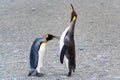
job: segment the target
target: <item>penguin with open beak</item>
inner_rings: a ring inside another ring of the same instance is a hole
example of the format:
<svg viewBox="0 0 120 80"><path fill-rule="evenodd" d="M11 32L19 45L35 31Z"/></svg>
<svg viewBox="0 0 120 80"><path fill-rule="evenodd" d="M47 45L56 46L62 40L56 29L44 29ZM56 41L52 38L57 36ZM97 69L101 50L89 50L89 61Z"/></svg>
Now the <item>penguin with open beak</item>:
<svg viewBox="0 0 120 80"><path fill-rule="evenodd" d="M30 56L30 70L28 76L34 75L32 74L35 73L36 75L36 76L41 77L44 75L40 72L42 71L40 70L43 65L43 58L45 53L45 49L47 42L57 37L50 34L46 34L44 37L35 39L31 47Z"/></svg>
<svg viewBox="0 0 120 80"><path fill-rule="evenodd" d="M75 48L74 35L74 30L77 18L77 14L74 9L72 4L71 3L72 13L71 11L71 16L70 25L65 29L60 38L60 60L61 64L63 64L63 60L65 60L66 66L68 70L68 76L67 74L68 77L71 76L72 72L75 72L76 65L75 56L76 56L75 52Z"/></svg>

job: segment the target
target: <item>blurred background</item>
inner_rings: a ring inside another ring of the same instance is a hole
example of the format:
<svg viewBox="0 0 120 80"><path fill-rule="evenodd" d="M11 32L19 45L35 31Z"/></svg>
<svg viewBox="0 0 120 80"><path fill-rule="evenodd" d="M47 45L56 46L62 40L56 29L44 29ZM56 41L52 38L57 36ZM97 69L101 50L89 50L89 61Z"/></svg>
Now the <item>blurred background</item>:
<svg viewBox="0 0 120 80"><path fill-rule="evenodd" d="M0 0L0 80L36 80L40 79L41 80L120 80L120 1L118 0ZM75 32L76 54L76 66L77 64L76 71L71 78L66 77L67 72L65 65L60 64L59 58L60 54L59 49L59 40L54 40L49 42L46 48L46 52L44 60L44 65L42 69L42 73L45 73L45 76L39 78L34 76L32 77L27 77L29 70L29 58L30 48L32 44L32 43L35 39L43 36L47 33L54 34L52 35L60 36L65 29L69 25L71 13L71 8L70 4L72 3L78 15L78 17L75 28Z"/></svg>

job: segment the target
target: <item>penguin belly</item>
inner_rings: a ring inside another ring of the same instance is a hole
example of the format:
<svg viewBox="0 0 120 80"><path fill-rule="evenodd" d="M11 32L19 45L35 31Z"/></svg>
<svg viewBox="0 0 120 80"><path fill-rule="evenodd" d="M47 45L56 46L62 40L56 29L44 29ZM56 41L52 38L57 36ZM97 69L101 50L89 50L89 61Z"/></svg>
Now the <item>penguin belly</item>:
<svg viewBox="0 0 120 80"><path fill-rule="evenodd" d="M38 73L40 73L40 69L43 65L43 59L45 52L47 42L43 42L45 43L42 43L39 49L38 54L38 64L36 69Z"/></svg>
<svg viewBox="0 0 120 80"><path fill-rule="evenodd" d="M69 30L69 25L64 31L61 36L60 41L60 54L62 49L64 44L64 39L68 30ZM67 70L68 70L68 59L65 55L65 58L64 58Z"/></svg>
<svg viewBox="0 0 120 80"><path fill-rule="evenodd" d="M64 39L66 34L69 29L69 25L64 31L61 36L60 39L60 53L62 49L64 44Z"/></svg>

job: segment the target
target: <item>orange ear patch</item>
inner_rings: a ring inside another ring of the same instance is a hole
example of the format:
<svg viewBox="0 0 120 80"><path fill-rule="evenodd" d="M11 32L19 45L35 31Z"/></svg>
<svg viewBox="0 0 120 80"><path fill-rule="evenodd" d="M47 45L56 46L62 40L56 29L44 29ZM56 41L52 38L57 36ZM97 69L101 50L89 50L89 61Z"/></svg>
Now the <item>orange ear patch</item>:
<svg viewBox="0 0 120 80"><path fill-rule="evenodd" d="M47 34L45 36L47 39L49 35Z"/></svg>

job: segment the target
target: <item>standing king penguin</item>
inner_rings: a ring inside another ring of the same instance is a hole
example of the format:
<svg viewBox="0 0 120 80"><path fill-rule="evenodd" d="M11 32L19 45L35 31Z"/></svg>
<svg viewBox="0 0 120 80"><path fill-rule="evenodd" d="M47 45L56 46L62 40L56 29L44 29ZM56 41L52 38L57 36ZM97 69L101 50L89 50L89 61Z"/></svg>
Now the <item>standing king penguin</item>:
<svg viewBox="0 0 120 80"><path fill-rule="evenodd" d="M45 48L48 41L53 39L57 37L50 34L46 34L43 38L37 38L33 43L31 47L30 56L30 70L28 76L31 76L35 71L36 75L36 76L41 77L44 75L41 73L39 72L41 72L40 69L43 65L43 59L45 52Z"/></svg>
<svg viewBox="0 0 120 80"><path fill-rule="evenodd" d="M61 64L63 64L63 60L65 60L66 66L68 70L69 71L67 76L69 77L70 75L71 77L72 71L75 72L76 65L75 58L75 54L76 56L75 52L75 48L74 35L74 31L75 25L77 18L77 14L74 9L72 3L71 5L72 9L71 16L70 25L65 29L60 38L60 60Z"/></svg>

